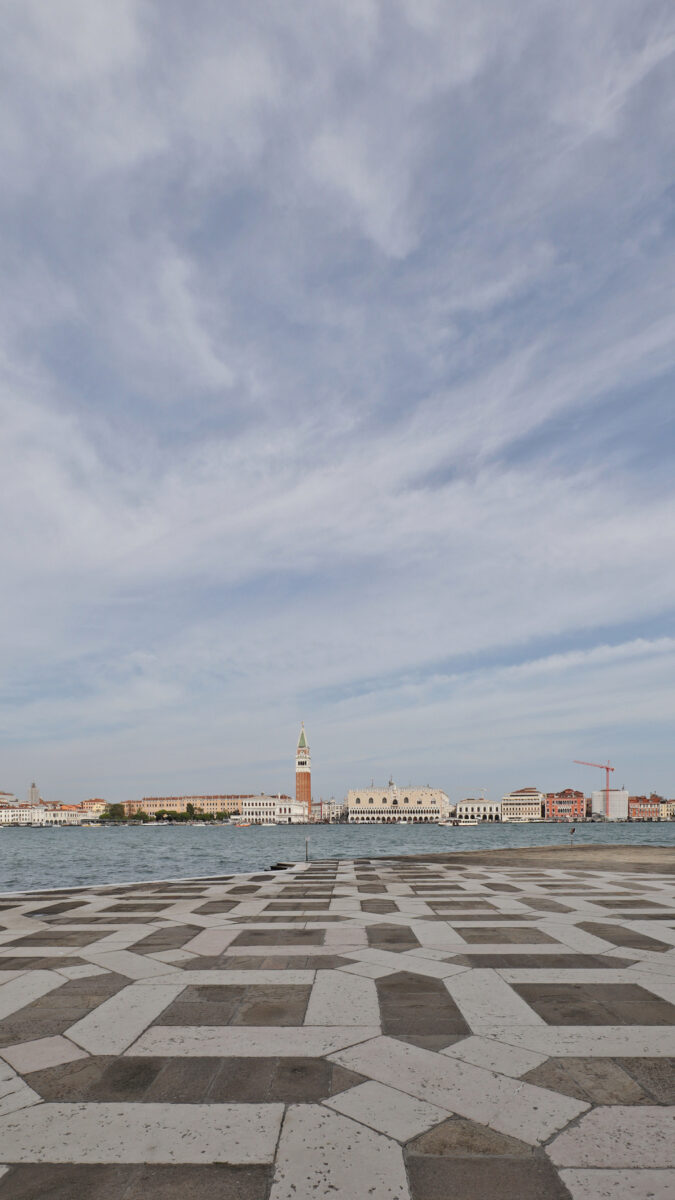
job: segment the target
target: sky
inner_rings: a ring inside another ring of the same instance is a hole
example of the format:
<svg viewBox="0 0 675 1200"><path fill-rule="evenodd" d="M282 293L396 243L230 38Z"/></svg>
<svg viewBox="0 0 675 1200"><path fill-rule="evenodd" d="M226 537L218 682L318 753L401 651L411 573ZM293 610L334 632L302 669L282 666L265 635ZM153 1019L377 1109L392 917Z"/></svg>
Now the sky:
<svg viewBox="0 0 675 1200"><path fill-rule="evenodd" d="M4 0L0 12L0 606L0 789L23 795L34 778L46 799L69 801L189 792L293 791L295 742L304 719L312 752L314 796L327 798L374 781L442 786L454 800L526 786L598 788L605 776L572 760L612 761L615 785L674 796L675 658L675 180L675 6L664 0L292 0L115 0Z"/></svg>

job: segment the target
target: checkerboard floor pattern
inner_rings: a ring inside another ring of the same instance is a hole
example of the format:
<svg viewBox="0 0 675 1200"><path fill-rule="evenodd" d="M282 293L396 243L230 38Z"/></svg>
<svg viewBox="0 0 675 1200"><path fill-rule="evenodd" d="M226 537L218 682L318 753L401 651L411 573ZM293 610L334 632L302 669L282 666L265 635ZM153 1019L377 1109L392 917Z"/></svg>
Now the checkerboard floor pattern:
<svg viewBox="0 0 675 1200"><path fill-rule="evenodd" d="M675 863L636 850L632 858L559 851L312 862L258 874L0 896L0 1200L135 1200L142 1197L256 1200L447 1200L499 1196L501 1200L643 1200L675 1195Z"/></svg>

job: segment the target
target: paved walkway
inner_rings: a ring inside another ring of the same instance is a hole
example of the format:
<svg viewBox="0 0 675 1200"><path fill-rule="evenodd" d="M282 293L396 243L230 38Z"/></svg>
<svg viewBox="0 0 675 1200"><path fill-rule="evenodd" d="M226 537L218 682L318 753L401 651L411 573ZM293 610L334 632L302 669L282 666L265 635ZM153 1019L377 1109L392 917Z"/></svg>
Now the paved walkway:
<svg viewBox="0 0 675 1200"><path fill-rule="evenodd" d="M675 912L672 861L559 852L309 863L270 873L0 898L0 1184L0 1200L186 1200L323 1200L556 1200L658 1200L675 1195L675 1027Z"/></svg>

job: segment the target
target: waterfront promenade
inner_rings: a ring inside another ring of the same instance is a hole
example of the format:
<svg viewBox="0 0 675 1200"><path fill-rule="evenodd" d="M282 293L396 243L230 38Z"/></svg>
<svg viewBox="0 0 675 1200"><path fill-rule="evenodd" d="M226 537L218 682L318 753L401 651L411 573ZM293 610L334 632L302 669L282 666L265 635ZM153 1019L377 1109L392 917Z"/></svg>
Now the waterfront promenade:
<svg viewBox="0 0 675 1200"><path fill-rule="evenodd" d="M170 1200L192 1196L206 1200L555 1200L664 1200L675 1193L675 854L672 849L598 846L301 863L271 872L0 897L0 1200Z"/></svg>

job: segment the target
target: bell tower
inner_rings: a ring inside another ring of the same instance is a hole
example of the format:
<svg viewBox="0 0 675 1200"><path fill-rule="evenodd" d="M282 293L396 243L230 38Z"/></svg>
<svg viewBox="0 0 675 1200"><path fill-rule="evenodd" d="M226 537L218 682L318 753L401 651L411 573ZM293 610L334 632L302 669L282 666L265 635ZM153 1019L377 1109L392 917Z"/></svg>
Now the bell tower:
<svg viewBox="0 0 675 1200"><path fill-rule="evenodd" d="M306 806L308 819L311 815L311 766L310 751L306 736L303 721L296 749L296 800Z"/></svg>

